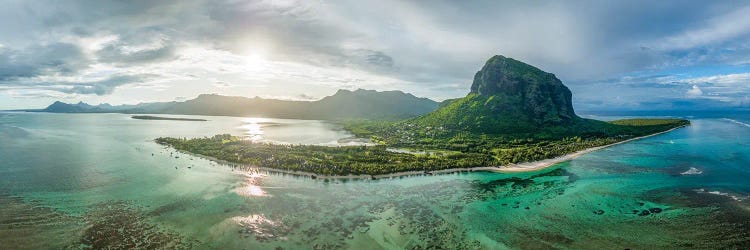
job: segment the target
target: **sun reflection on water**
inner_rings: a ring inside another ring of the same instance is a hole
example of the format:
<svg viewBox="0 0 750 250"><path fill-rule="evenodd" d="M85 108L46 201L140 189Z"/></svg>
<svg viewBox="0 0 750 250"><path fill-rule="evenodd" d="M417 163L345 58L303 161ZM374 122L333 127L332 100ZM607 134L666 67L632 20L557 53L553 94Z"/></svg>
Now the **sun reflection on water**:
<svg viewBox="0 0 750 250"><path fill-rule="evenodd" d="M244 133L247 137L247 139L253 142L257 142L263 139L263 133L264 135L263 127L263 123L266 123L270 121L270 119L264 118L246 118L242 120L243 124L240 128L245 131Z"/></svg>
<svg viewBox="0 0 750 250"><path fill-rule="evenodd" d="M245 185L242 186L236 189L236 191L239 195L247 197L265 197L270 195L265 192L261 187L263 178L267 176L261 173L253 172L249 172L242 174L246 177Z"/></svg>
<svg viewBox="0 0 750 250"><path fill-rule="evenodd" d="M292 229L286 226L282 222L269 219L264 214L253 214L248 216L240 216L234 217L231 219L241 227L240 233L253 236L258 240L263 242L274 239L281 240L287 240L286 236Z"/></svg>

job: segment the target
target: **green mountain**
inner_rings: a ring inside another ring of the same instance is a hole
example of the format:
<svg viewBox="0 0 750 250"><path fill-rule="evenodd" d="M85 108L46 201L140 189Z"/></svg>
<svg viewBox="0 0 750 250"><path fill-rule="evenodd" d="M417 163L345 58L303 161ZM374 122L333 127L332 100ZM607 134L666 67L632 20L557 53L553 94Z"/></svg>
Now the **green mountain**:
<svg viewBox="0 0 750 250"><path fill-rule="evenodd" d="M482 134L510 134L547 132L552 133L569 132L578 132L582 130L598 130L607 125L603 122L579 118L573 110L571 92L555 75L514 59L497 55L489 59L480 71L476 73L469 93L466 97L443 102L437 110L406 122L421 127L428 127L452 131L464 131Z"/></svg>
<svg viewBox="0 0 750 250"><path fill-rule="evenodd" d="M476 94L490 98L498 98L503 99L502 104L509 108L517 108L524 112L530 121L540 125L559 124L568 122L576 118L572 105L572 93L555 75L514 59L501 56L495 56L490 58L481 70L475 74L474 81L471 87L471 94Z"/></svg>
<svg viewBox="0 0 750 250"><path fill-rule="evenodd" d="M194 99L181 102L167 102L145 103L134 105L125 105L113 106L105 104L93 106L84 103L70 104L56 102L46 108L38 111L42 112L65 113L124 113L204 115L239 116L254 116L280 118L309 119L349 119L353 118L376 119L391 119L411 117L427 113L434 110L438 107L438 102L425 98L418 98L413 95L399 91L380 91L358 89L354 91L340 90L333 95L316 101L294 101L267 99L256 97L252 98L211 94L203 94Z"/></svg>

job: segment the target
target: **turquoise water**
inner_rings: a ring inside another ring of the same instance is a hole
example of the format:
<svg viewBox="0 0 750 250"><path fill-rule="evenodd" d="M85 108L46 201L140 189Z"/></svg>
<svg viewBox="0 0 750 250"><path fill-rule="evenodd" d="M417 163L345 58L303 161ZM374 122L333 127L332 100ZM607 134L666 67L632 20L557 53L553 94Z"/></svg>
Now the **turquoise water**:
<svg viewBox="0 0 750 250"><path fill-rule="evenodd" d="M144 247L183 248L308 249L314 248L391 249L447 248L453 249L560 248L576 249L627 248L689 248L750 247L750 125L750 117L692 118L692 126L661 135L604 149L540 172L516 174L478 172L372 180L347 180L327 181L259 171L240 170L176 152L151 141L160 136L199 137L222 133L248 136L259 141L334 145L352 142L348 134L337 126L318 121L209 117L207 122L133 120L122 114L53 114L0 112L0 249L17 248Z"/></svg>

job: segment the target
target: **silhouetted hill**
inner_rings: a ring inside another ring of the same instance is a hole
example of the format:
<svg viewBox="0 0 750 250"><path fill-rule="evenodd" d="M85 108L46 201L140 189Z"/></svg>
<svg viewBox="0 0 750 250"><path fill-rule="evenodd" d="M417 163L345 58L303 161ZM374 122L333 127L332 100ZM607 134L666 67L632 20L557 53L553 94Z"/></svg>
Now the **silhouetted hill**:
<svg viewBox="0 0 750 250"><path fill-rule="evenodd" d="M194 99L181 102L160 102L113 106L106 104L94 106L83 103L69 104L57 101L40 112L66 113L134 113L204 115L243 116L255 116L281 118L312 119L336 119L363 118L367 119L400 118L410 117L427 113L437 108L438 103L426 98L419 98L407 93L399 91L379 91L358 89L354 91L340 90L333 95L317 101L292 101L260 98L256 97L252 98L211 94L203 94Z"/></svg>

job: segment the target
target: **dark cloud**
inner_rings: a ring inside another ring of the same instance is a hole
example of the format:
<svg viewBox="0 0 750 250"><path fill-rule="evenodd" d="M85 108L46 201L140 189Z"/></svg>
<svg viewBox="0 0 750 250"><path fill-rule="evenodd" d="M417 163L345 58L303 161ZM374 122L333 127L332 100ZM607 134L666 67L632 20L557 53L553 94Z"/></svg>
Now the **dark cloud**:
<svg viewBox="0 0 750 250"><path fill-rule="evenodd" d="M97 53L100 62L132 64L139 63L146 63L164 61L176 58L175 47L171 45L164 45L161 47L132 52L127 52L123 51L123 48L116 45L109 45Z"/></svg>
<svg viewBox="0 0 750 250"><path fill-rule="evenodd" d="M176 45L167 37L157 33L149 35L144 35L148 37L139 37L141 41L133 41L136 39L119 39L118 41L108 44L96 53L99 62L110 63L115 63L128 65L144 63L148 63L173 60L177 58L176 51Z"/></svg>
<svg viewBox="0 0 750 250"><path fill-rule="evenodd" d="M86 68L89 64L89 60L83 53L80 48L75 45L67 43L55 43L47 45L35 45L19 50L0 48L0 84L10 84L12 80L23 78L35 77L43 75L54 74L72 74L82 69Z"/></svg>
<svg viewBox="0 0 750 250"><path fill-rule="evenodd" d="M104 80L96 81L92 82L74 83L66 83L71 87L61 88L48 88L46 89L54 90L66 93L85 94L106 95L112 93L116 87L127 84L137 83L142 81L148 77L146 76L139 76L125 75L123 76L114 76Z"/></svg>
<svg viewBox="0 0 750 250"><path fill-rule="evenodd" d="M370 64L375 65L379 67L389 68L393 67L394 63L393 58L380 51L374 51L374 52L366 56L365 57L365 61Z"/></svg>
<svg viewBox="0 0 750 250"><path fill-rule="evenodd" d="M366 49L358 49L360 50L348 51L344 56L343 54L341 60L350 67L357 67L374 72L385 74L392 74L397 73L399 69L396 66L393 58L381 51L378 51Z"/></svg>
<svg viewBox="0 0 750 250"><path fill-rule="evenodd" d="M303 93L303 94L298 95L296 99L309 101L310 100L315 100L320 99L313 96L308 95Z"/></svg>

